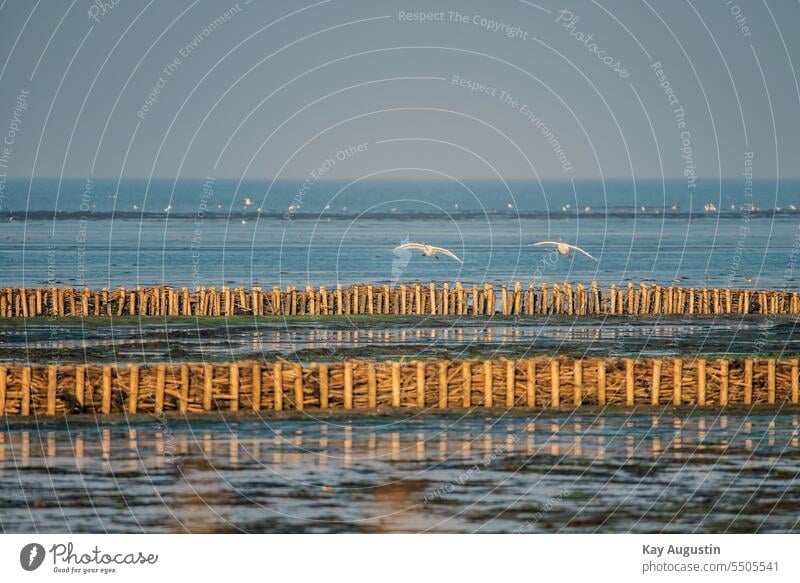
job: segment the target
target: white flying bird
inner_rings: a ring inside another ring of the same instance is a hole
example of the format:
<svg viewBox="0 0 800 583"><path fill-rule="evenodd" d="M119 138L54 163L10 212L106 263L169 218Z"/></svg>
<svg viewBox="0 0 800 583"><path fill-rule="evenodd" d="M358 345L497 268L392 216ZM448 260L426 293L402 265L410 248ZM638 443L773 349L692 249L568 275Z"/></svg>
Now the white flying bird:
<svg viewBox="0 0 800 583"><path fill-rule="evenodd" d="M440 254L448 256L463 264L463 261L452 252L446 248L429 245L425 243L418 243L408 242L410 243L405 243L395 248L394 251L409 249L421 250L424 256L431 257L438 259L437 254Z"/></svg>
<svg viewBox="0 0 800 583"><path fill-rule="evenodd" d="M545 241L528 245L536 247L545 246L551 246L556 247L559 255L570 255L574 251L581 253L593 260L598 261L597 259L585 251L578 247L564 242L560 242Z"/></svg>

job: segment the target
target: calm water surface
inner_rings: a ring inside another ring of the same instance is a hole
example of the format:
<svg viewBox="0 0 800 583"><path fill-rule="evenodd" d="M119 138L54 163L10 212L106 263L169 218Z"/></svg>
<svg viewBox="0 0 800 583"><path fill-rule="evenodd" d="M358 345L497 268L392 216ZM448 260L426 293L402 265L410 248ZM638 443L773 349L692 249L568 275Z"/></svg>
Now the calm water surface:
<svg viewBox="0 0 800 583"><path fill-rule="evenodd" d="M12 429L0 433L0 529L7 532L93 531L124 532L629 532L782 532L799 530L800 418L796 413L741 415L627 415L606 412L599 416L584 414L522 418L440 417L361 421L259 421L188 426L174 420L105 429L88 425L44 430Z"/></svg>
<svg viewBox="0 0 800 583"><path fill-rule="evenodd" d="M467 190L454 183L430 181L369 181L352 184L321 181L304 197L295 214L287 214L300 185L288 182L239 183L225 180L215 185L213 201L204 200L202 181L97 181L87 211L80 211L85 185L80 181L11 181L0 217L0 265L4 267L2 286L67 285L105 287L161 284L194 287L200 285L312 285L361 282L446 281L509 283L515 281L598 281L605 285L616 282L650 280L667 284L680 277L685 285L727 285L798 288L794 267L800 245L800 181L757 181L753 197L745 196L740 181L701 181L695 194L687 193L685 181L589 181L513 182L510 192L505 184L479 180ZM452 248L465 263L393 255L392 248L407 240L427 242ZM578 244L600 259L548 257L546 252L526 246L531 242L560 239ZM721 210L707 212L707 203Z"/></svg>
<svg viewBox="0 0 800 583"><path fill-rule="evenodd" d="M83 323L79 320L51 322L44 318L21 322L0 322L0 350L5 361L59 362L82 361L167 362L256 358L269 360L284 356L304 360L354 357L395 358L402 355L423 357L524 356L555 353L579 356L624 355L660 356L681 354L687 356L770 354L781 356L800 353L800 336L795 318L728 318L570 318L566 317L473 319L465 317L349 321L342 319L312 321L294 320L287 321L240 318L232 320L175 321L153 320Z"/></svg>

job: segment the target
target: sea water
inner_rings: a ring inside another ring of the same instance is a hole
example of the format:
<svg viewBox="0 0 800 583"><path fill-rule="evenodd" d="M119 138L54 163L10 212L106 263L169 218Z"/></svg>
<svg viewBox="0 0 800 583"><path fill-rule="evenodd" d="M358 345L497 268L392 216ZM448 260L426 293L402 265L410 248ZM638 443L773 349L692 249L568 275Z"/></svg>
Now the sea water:
<svg viewBox="0 0 800 583"><path fill-rule="evenodd" d="M2 284L27 287L53 285L103 287L151 285L198 286L259 286L448 281L505 283L552 281L616 283L629 281L668 284L797 288L795 264L800 253L800 181L756 181L755 195L745 195L738 181L701 181L697 190L688 193L682 181L474 182L464 187L443 182L407 181L340 182L320 181L298 202L296 182L215 181L209 186L198 180L93 180L88 195L85 182L74 180L11 181L0 214ZM405 241L420 241L451 248L465 263L392 251ZM545 249L528 247L530 243L549 240L575 243L599 259L598 263L582 255L563 257Z"/></svg>
<svg viewBox="0 0 800 583"><path fill-rule="evenodd" d="M799 529L796 499L800 496L799 415L717 412L688 415L606 412L552 415L543 412L522 416L407 417L351 421L308 418L295 421L260 420L187 425L167 418L106 427L80 423L69 427L22 427L0 432L0 532L682 532L787 532Z"/></svg>

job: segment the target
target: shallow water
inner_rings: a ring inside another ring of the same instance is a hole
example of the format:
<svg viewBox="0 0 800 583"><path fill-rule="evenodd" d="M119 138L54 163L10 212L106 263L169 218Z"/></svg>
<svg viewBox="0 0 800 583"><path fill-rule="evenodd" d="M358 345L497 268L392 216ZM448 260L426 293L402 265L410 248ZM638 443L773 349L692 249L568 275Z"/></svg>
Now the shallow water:
<svg viewBox="0 0 800 583"><path fill-rule="evenodd" d="M124 427L81 426L43 430L13 429L0 434L0 530L7 532L96 531L119 532L360 532L758 532L797 531L800 488L800 417L795 413L767 414L629 415L607 412L598 415L584 414L535 415L528 418L434 417L331 422L314 420L219 423L191 426L170 419Z"/></svg>
<svg viewBox="0 0 800 583"><path fill-rule="evenodd" d="M272 360L280 356L305 360L355 357L394 358L401 356L438 357L460 357L501 355L522 357L539 354L564 354L576 356L640 355L644 356L695 355L796 354L800 349L800 333L793 318L766 319L758 315L745 318L579 318L556 317L542 318L416 318L348 321L341 319L311 321L237 318L231 321L152 321L97 322L31 320L24 324L17 322L0 323L0 350L5 361L61 362L92 361L156 362L247 359L254 358Z"/></svg>

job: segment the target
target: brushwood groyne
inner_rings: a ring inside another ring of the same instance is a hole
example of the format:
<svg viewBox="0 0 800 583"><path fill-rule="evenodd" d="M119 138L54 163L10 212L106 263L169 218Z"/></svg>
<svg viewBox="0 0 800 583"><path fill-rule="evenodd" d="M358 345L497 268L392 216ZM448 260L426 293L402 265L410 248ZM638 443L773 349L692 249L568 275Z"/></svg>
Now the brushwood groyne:
<svg viewBox="0 0 800 583"><path fill-rule="evenodd" d="M767 316L800 315L800 292L792 291L727 288L699 288L627 283L601 288L595 281L588 285L567 283L494 285L488 284L466 286L456 282L441 284L360 285L324 287L229 288L200 287L194 290L164 286L92 290L85 288L0 288L0 318L122 316L158 317L181 316L209 317L256 316L401 315L473 316L618 315L642 316L681 315L685 316L758 314Z"/></svg>
<svg viewBox="0 0 800 583"><path fill-rule="evenodd" d="M359 410L396 408L463 409L486 407L559 409L586 406L746 406L798 404L799 358L690 359L684 358L596 358L538 357L527 359L385 361L359 360L319 363L241 361L229 363L185 363L142 366L132 364L0 365L0 415L16 416L80 414L192 413L213 411L334 409Z"/></svg>

